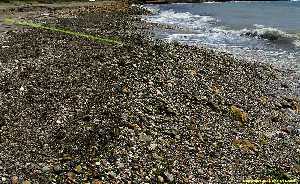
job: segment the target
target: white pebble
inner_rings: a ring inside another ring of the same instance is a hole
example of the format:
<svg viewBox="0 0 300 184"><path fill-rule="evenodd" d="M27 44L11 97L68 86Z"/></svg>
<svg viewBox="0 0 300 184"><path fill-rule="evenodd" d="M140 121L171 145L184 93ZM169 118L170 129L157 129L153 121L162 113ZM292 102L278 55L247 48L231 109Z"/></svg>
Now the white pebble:
<svg viewBox="0 0 300 184"><path fill-rule="evenodd" d="M158 179L160 183L163 183L164 182L164 178L162 176L158 176Z"/></svg>
<svg viewBox="0 0 300 184"><path fill-rule="evenodd" d="M162 92L158 90L156 92L158 96L162 95Z"/></svg>
<svg viewBox="0 0 300 184"><path fill-rule="evenodd" d="M157 144L152 143L151 145L150 143L149 149L151 150L155 150L157 146Z"/></svg>
<svg viewBox="0 0 300 184"><path fill-rule="evenodd" d="M2 177L2 182L5 182L6 180L6 178L4 177Z"/></svg>

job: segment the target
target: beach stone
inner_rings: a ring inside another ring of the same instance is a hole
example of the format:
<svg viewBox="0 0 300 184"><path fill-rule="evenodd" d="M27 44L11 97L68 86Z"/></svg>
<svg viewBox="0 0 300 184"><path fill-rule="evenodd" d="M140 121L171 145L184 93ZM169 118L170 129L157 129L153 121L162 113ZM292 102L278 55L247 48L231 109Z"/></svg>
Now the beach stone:
<svg viewBox="0 0 300 184"><path fill-rule="evenodd" d="M230 108L230 112L235 119L239 121L243 124L247 122L248 118L248 114L241 109L236 106L232 105Z"/></svg>
<svg viewBox="0 0 300 184"><path fill-rule="evenodd" d="M150 177L148 176L146 176L145 179L146 181L150 181Z"/></svg>
<svg viewBox="0 0 300 184"><path fill-rule="evenodd" d="M7 180L6 177L2 177L1 179L3 183L4 182Z"/></svg>
<svg viewBox="0 0 300 184"><path fill-rule="evenodd" d="M285 83L281 83L281 87L285 88L289 88L289 84Z"/></svg>
<svg viewBox="0 0 300 184"><path fill-rule="evenodd" d="M292 108L292 105L286 101L282 101L281 103L281 107L284 108Z"/></svg>
<svg viewBox="0 0 300 184"><path fill-rule="evenodd" d="M82 169L81 165L77 165L75 168L76 173L77 172L81 172L82 170Z"/></svg>
<svg viewBox="0 0 300 184"><path fill-rule="evenodd" d="M124 168L125 164L124 166L124 163L119 162L118 164L118 168Z"/></svg>
<svg viewBox="0 0 300 184"><path fill-rule="evenodd" d="M199 169L197 170L199 175L202 175L206 173L201 169Z"/></svg>
<svg viewBox="0 0 300 184"><path fill-rule="evenodd" d="M84 122L88 122L91 121L91 116L87 115L82 118L82 119Z"/></svg>
<svg viewBox="0 0 300 184"><path fill-rule="evenodd" d="M162 96L163 95L161 91L160 90L156 90L156 94L159 96Z"/></svg>
<svg viewBox="0 0 300 184"><path fill-rule="evenodd" d="M143 142L148 142L152 140L151 136L148 135L144 133L140 133L139 136L139 140Z"/></svg>
<svg viewBox="0 0 300 184"><path fill-rule="evenodd" d="M158 180L161 184L162 183L164 182L164 178L162 176L158 176Z"/></svg>
<svg viewBox="0 0 300 184"><path fill-rule="evenodd" d="M295 112L292 108L287 108L285 112L290 116L294 117L297 116L296 110Z"/></svg>
<svg viewBox="0 0 300 184"><path fill-rule="evenodd" d="M68 172L67 175L69 180L74 181L75 181L76 174L72 172Z"/></svg>
<svg viewBox="0 0 300 184"><path fill-rule="evenodd" d="M289 126L286 127L287 134L288 133L290 134L294 132L295 128L294 127L289 125Z"/></svg>
<svg viewBox="0 0 300 184"><path fill-rule="evenodd" d="M126 94L130 93L129 92L129 90L128 86L124 86L122 89L122 92Z"/></svg>
<svg viewBox="0 0 300 184"><path fill-rule="evenodd" d="M13 184L18 184L19 182L18 181L18 177L17 176L13 176L11 181L12 183Z"/></svg>
<svg viewBox="0 0 300 184"><path fill-rule="evenodd" d="M169 82L170 83L167 83L168 88L169 87L173 87L173 84Z"/></svg>
<svg viewBox="0 0 300 184"><path fill-rule="evenodd" d="M277 131L275 134L275 136L279 138L283 138L287 136L285 135L289 135L285 132L281 131Z"/></svg>
<svg viewBox="0 0 300 184"><path fill-rule="evenodd" d="M140 130L141 129L139 125L134 123L135 124L129 124L128 127L132 129L135 129Z"/></svg>
<svg viewBox="0 0 300 184"><path fill-rule="evenodd" d="M109 174L107 175L109 175L115 178L117 175L115 172L111 171L107 173Z"/></svg>
<svg viewBox="0 0 300 184"><path fill-rule="evenodd" d="M100 180L96 179L94 179L93 182L93 184L102 184L102 182Z"/></svg>
<svg viewBox="0 0 300 184"><path fill-rule="evenodd" d="M171 174L167 172L164 172L164 174L169 182L173 182L174 180L174 176Z"/></svg>
<svg viewBox="0 0 300 184"><path fill-rule="evenodd" d="M63 172L62 171L62 167L58 165L57 165L52 169L57 173Z"/></svg>
<svg viewBox="0 0 300 184"><path fill-rule="evenodd" d="M149 150L155 150L157 146L157 144L152 143L151 145L150 143Z"/></svg>
<svg viewBox="0 0 300 184"><path fill-rule="evenodd" d="M152 155L153 158L157 160L161 160L163 158L154 152Z"/></svg>
<svg viewBox="0 0 300 184"><path fill-rule="evenodd" d="M43 147L45 149L49 148L49 144L44 144Z"/></svg>
<svg viewBox="0 0 300 184"><path fill-rule="evenodd" d="M49 172L50 171L50 167L46 166L45 165L42 169L43 172Z"/></svg>
<svg viewBox="0 0 300 184"><path fill-rule="evenodd" d="M175 136L175 139L177 135L178 135L176 130L174 129L171 129L167 130L164 132L165 134L170 136L174 138ZM177 138L178 138L178 137L177 136Z"/></svg>
<svg viewBox="0 0 300 184"><path fill-rule="evenodd" d="M20 166L20 162L16 162L15 164L16 166Z"/></svg>

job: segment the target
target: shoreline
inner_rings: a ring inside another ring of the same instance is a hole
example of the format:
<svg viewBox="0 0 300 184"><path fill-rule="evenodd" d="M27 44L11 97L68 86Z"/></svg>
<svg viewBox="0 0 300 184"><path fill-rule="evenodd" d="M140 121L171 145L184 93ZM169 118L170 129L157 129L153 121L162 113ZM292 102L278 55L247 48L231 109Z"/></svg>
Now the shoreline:
<svg viewBox="0 0 300 184"><path fill-rule="evenodd" d="M212 2L221 3L230 2L234 2L234 0L215 0L217 1L209 0L145 0L145 4L164 4L181 3L208 3ZM239 1L249 2L249 1L251 2L252 0L241 0ZM266 0L269 1L277 1L275 0Z"/></svg>
<svg viewBox="0 0 300 184"><path fill-rule="evenodd" d="M205 25L207 22L206 20L202 21L201 19L207 16L199 14L195 13L193 9L187 12L182 12L177 8L182 6L165 6L145 6L155 13L149 17L151 18L145 18L146 21L152 22L160 24L170 26L170 30L156 31L156 35L161 39L178 42L182 44L197 45L203 46L213 50L217 53L220 52L224 52L231 53L236 59L243 60L247 60L247 62L264 63L283 71L286 71L288 80L293 81L295 91L300 95L299 87L300 89L299 80L299 68L296 63L299 56L299 48L297 44L298 38L294 32L285 32L283 29L265 25L266 26L261 25L265 31L255 26L253 27L246 26L236 30L231 28L225 29L220 26L215 26L216 22L220 23L222 18L219 19L213 16L208 16L208 21L208 25L203 28L198 28L200 24L192 23L199 21ZM236 36L242 36L239 39L251 39L248 43L246 42L243 44L249 44L249 47L253 47L256 48L247 50L247 45L228 43L222 41L228 36L232 39L237 39ZM218 36L213 39L220 40L221 47L219 46L207 36L200 36L201 35L205 35L224 34L228 34L228 35ZM252 45L254 40L263 42L265 44L264 40L273 47L269 46ZM186 17L190 21L186 24L182 18L182 22L179 17ZM281 49L289 53L281 54ZM192 8L187 3L184 7ZM198 16L201 15L201 18L194 18ZM276 55L272 53L273 51L277 54ZM190 12L194 12L194 14L190 14ZM214 29L218 30L222 31L214 31ZM278 46L280 49L276 50ZM202 38L196 38L198 36Z"/></svg>
<svg viewBox="0 0 300 184"><path fill-rule="evenodd" d="M299 96L295 96L288 81L284 80L285 73L266 64L252 63L234 59L230 54L218 53L203 47L189 46L176 43L166 43L151 36L155 25L141 21L139 16L144 10L132 8L127 11L117 9L106 12L106 7L101 5L77 9L73 8L38 12L32 19L38 23L42 22L51 25L93 35L117 37L126 44L113 46L66 34L51 32L45 30L24 28L5 33L7 42L0 43L1 82L0 93L2 109L0 111L0 176L12 180L25 180L31 183L42 183L53 182L58 183L88 181L96 183L133 182L164 183L184 183L219 182L238 183L246 179L299 179L299 156L300 132L299 121L300 105ZM39 16L45 12L49 16Z"/></svg>

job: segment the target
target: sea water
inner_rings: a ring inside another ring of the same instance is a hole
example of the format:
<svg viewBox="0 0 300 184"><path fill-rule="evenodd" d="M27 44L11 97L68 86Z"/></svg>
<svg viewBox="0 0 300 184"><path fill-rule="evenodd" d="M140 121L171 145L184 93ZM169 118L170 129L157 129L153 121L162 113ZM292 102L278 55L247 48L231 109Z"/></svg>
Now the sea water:
<svg viewBox="0 0 300 184"><path fill-rule="evenodd" d="M177 41L188 44L197 44L209 47L219 51L230 52L236 57L263 62L267 62L282 67L300 72L300 1L270 1L269 2L257 1L246 2L240 1L220 3L216 2L202 3L195 3L191 4L187 3L156 5L146 5L152 11L153 15L145 17L146 20L152 22L172 25L180 29L169 31L158 31L156 35L169 41Z"/></svg>

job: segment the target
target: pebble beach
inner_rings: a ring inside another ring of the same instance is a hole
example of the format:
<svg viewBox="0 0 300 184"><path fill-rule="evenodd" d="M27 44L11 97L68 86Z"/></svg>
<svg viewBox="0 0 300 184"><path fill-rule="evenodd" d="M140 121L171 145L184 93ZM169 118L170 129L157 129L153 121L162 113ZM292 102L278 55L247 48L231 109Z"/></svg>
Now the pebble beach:
<svg viewBox="0 0 300 184"><path fill-rule="evenodd" d="M177 42L168 42L155 38L153 32L157 29L172 29L168 26L145 22L142 17L151 12L139 6L126 6L117 3L100 5L57 7L41 6L35 7L3 9L3 15L8 14L15 18L95 36L117 40L119 44L102 43L86 38L53 31L12 25L0 28L0 183L96 183L241 183L246 180L288 180L297 182L300 178L300 107L299 90L289 78L293 73L263 63L237 59L231 54L214 51L205 47L184 45Z"/></svg>

